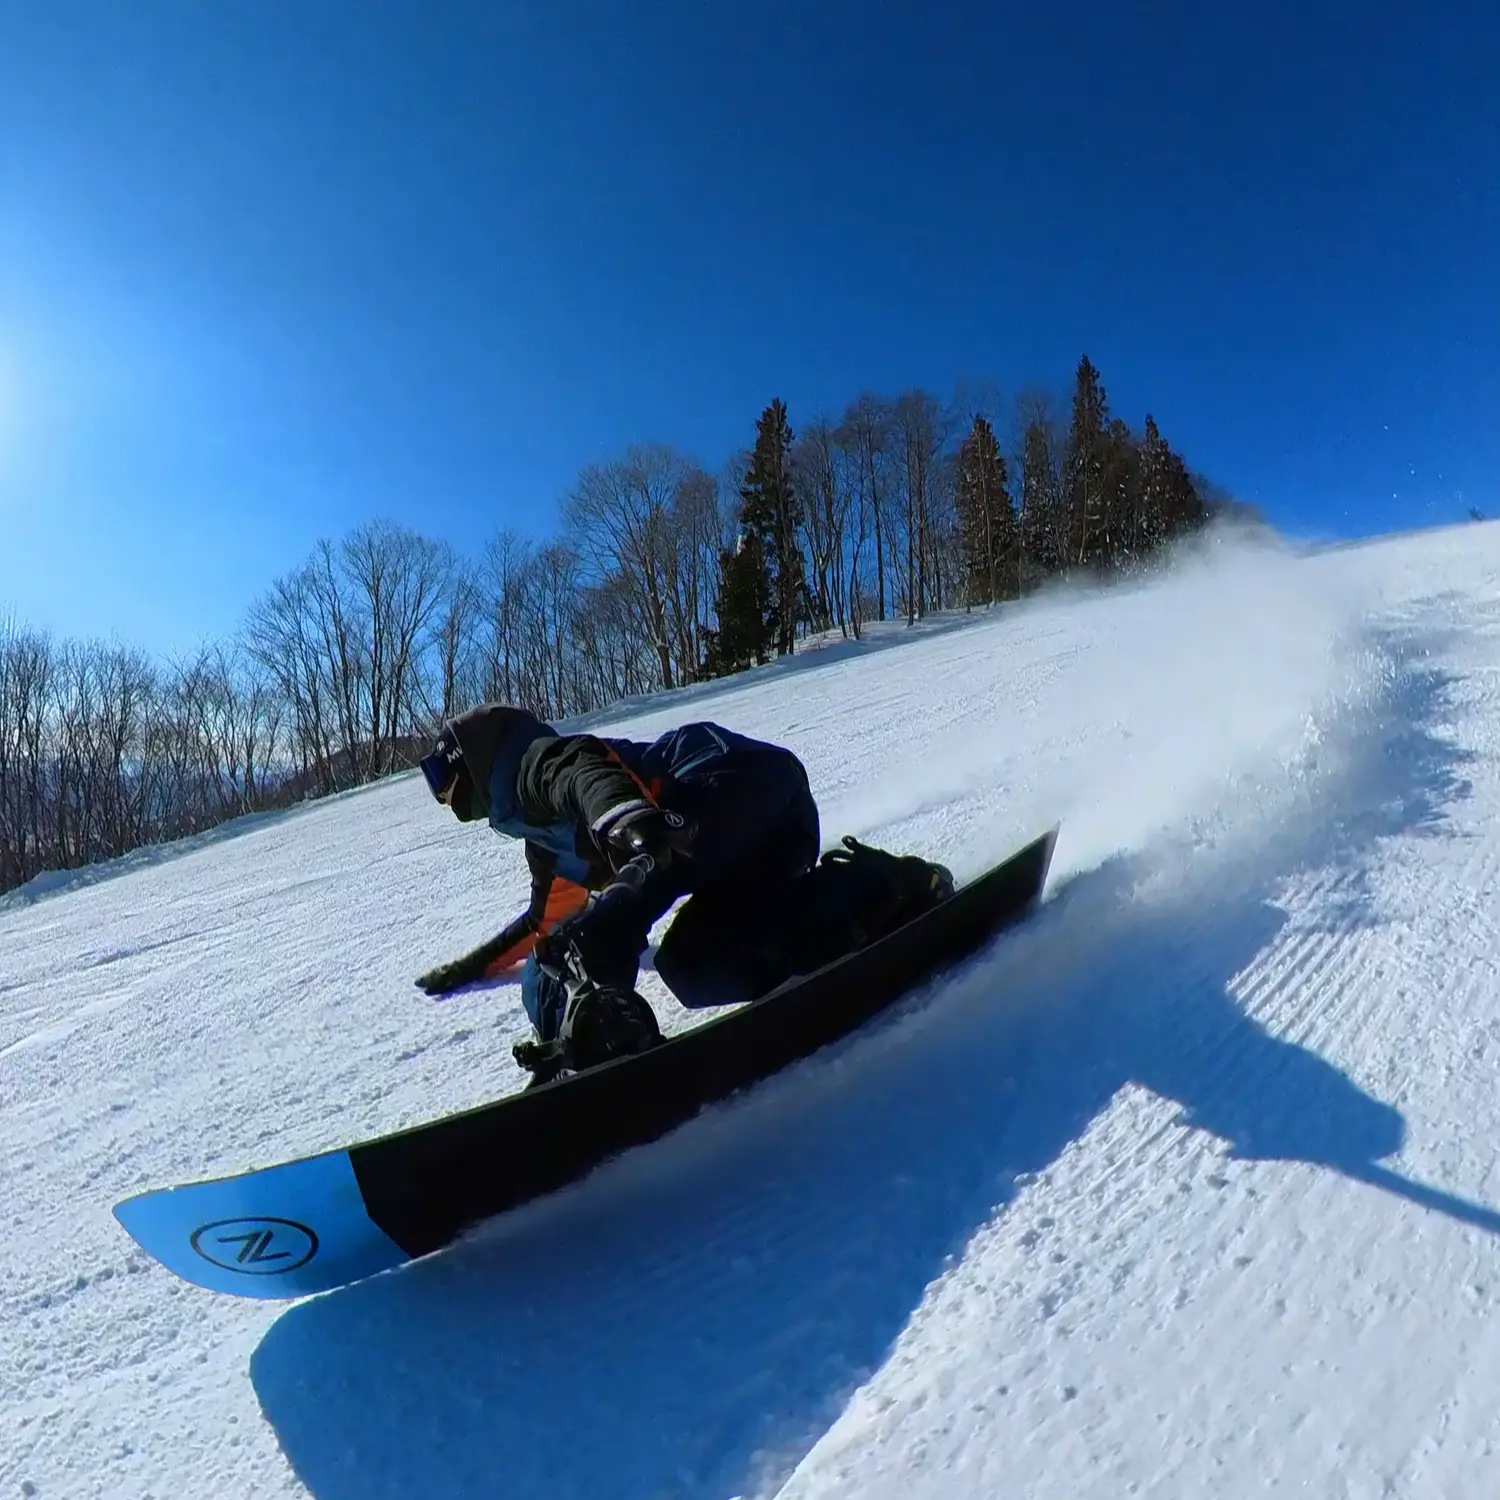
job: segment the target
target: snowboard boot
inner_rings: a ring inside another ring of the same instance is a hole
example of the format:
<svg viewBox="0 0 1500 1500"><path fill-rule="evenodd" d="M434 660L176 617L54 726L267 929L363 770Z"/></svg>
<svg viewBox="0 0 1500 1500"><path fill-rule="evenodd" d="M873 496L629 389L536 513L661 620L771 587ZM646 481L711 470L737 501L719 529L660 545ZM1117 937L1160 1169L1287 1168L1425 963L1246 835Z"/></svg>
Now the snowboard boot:
<svg viewBox="0 0 1500 1500"><path fill-rule="evenodd" d="M925 913L953 895L956 883L947 867L918 857L897 855L863 843L846 834L840 848L828 850L822 855L822 864L836 866L857 889L858 947L866 946Z"/></svg>
<svg viewBox="0 0 1500 1500"><path fill-rule="evenodd" d="M547 1083L564 1073L577 1073L622 1057L645 1051L663 1040L655 1014L648 1002L633 990L601 986L584 981L571 992L558 1037L548 1042L531 1041L519 1043L512 1049L516 1062L532 1075L526 1087Z"/></svg>

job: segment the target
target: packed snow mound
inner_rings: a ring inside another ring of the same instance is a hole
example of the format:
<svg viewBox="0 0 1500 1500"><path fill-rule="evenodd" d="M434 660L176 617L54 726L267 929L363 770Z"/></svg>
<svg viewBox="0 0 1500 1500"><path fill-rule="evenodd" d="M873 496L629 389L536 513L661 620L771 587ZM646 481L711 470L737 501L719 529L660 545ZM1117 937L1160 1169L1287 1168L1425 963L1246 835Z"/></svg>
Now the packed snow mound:
<svg viewBox="0 0 1500 1500"><path fill-rule="evenodd" d="M449 819L410 776L182 849L166 849L0 909L0 1165L7 1233L0 1284L0 1470L23 1495L170 1495L923 1496L1318 1493L1491 1497L1500 1485L1495 1064L1500 1054L1500 929L1492 917L1500 800L1500 531L1482 525L1304 558L1227 543L1198 550L1164 578L1098 595L1049 597L805 658L623 711L606 730L641 737L693 716L791 744L807 762L830 843L846 831L934 856L966 875L1061 818L1053 892L1038 918L880 1024L547 1202L483 1227L450 1253L292 1309L199 1293L143 1259L109 1214L130 1193L344 1143L491 1098L516 1086L517 995L507 983L428 1002L410 976L500 927L526 900L520 850ZM648 972L644 983L670 1028L691 1024Z"/></svg>

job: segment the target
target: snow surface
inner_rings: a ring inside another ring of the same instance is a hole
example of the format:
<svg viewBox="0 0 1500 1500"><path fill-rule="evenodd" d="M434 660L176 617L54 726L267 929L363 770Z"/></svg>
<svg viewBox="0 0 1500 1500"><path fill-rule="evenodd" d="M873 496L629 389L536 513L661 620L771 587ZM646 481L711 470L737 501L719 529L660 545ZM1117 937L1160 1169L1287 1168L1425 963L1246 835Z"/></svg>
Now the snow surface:
<svg viewBox="0 0 1500 1500"><path fill-rule="evenodd" d="M1055 819L1063 820L1050 898L1036 920L885 1021L548 1201L482 1227L456 1249L345 1291L291 1305L241 1301L189 1288L139 1254L109 1212L127 1194L341 1144L491 1098L516 1086L517 995L508 984L429 1002L409 976L499 927L525 900L520 849L448 819L411 776L9 898L0 922L0 1497L404 1496L783 1497L1494 1496L1500 1493L1500 1090L1500 912L1500 527L1466 526L1303 559L1226 545L1157 584L1082 601L1062 597L809 656L719 687L635 706L611 728L640 736L697 715L789 743L808 761L830 842L845 831L934 854L967 876Z"/></svg>

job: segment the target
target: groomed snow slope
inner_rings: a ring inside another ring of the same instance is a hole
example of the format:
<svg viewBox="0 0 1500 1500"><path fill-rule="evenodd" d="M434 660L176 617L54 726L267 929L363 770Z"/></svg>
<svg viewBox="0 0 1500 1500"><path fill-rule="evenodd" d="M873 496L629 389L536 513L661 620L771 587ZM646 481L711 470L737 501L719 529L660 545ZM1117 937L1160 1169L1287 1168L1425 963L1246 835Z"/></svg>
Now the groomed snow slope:
<svg viewBox="0 0 1500 1500"><path fill-rule="evenodd" d="M410 776L0 908L0 1496L612 1497L941 1497L1494 1496L1500 1493L1500 911L1500 527L1468 526L1305 559L1223 548L1149 589L1042 603L806 661L635 712L610 729L643 736L689 714L790 743L808 762L830 840L847 831L936 854L966 876L1055 818L1064 823L1049 901L1037 920L894 1017L548 1202L482 1228L456 1250L344 1292L290 1306L221 1298L181 1284L138 1254L109 1212L128 1193L343 1143L493 1097L515 1086L516 995L506 986L429 1002L409 976L500 926L525 900L520 850L448 819Z"/></svg>

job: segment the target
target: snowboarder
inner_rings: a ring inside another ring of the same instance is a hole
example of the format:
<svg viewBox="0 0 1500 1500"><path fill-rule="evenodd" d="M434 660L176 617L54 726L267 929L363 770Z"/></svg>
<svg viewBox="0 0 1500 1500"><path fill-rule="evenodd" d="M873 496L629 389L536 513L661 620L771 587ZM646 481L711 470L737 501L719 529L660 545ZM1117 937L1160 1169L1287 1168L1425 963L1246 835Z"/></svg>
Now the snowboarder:
<svg viewBox="0 0 1500 1500"><path fill-rule="evenodd" d="M791 751L705 722L684 724L650 743L559 732L523 709L491 702L448 721L421 767L434 797L464 822L485 819L499 833L523 840L533 886L529 908L493 938L462 957L418 976L418 985L437 995L522 964L522 1001L537 1038L516 1048L517 1059L540 1079L650 1047L661 1039L656 1016L634 988L650 928L680 897L688 896L658 948L654 967L681 1004L692 1008L745 1002L878 938L953 893L949 871L916 856L897 856L848 838L820 858L819 813L803 765Z"/></svg>

